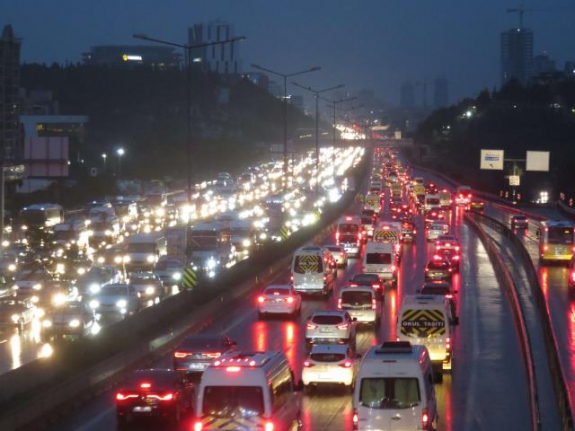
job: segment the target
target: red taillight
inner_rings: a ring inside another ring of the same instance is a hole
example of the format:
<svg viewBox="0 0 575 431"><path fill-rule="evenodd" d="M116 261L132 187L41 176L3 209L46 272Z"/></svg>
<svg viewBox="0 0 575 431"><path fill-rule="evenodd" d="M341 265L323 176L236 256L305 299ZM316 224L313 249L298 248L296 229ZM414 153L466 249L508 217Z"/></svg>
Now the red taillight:
<svg viewBox="0 0 575 431"><path fill-rule="evenodd" d="M294 279L293 275L290 275L290 280L293 284Z"/></svg>
<svg viewBox="0 0 575 431"><path fill-rule="evenodd" d="M447 337L446 342L446 349L449 350L451 349L451 344L450 337Z"/></svg>
<svg viewBox="0 0 575 431"><path fill-rule="evenodd" d="M423 408L422 413L422 425L424 429L426 429L429 423L429 419L428 410L427 408Z"/></svg>
<svg viewBox="0 0 575 431"><path fill-rule="evenodd" d="M372 310L376 310L376 300L374 299L372 299L372 307L371 305Z"/></svg>
<svg viewBox="0 0 575 431"><path fill-rule="evenodd" d="M339 242L340 234L338 230L336 233L336 245L339 245Z"/></svg>
<svg viewBox="0 0 575 431"><path fill-rule="evenodd" d="M192 355L192 353L176 351L174 354L175 358L184 358Z"/></svg>
<svg viewBox="0 0 575 431"><path fill-rule="evenodd" d="M342 299L340 298L338 298L337 308L340 309L342 308Z"/></svg>
<svg viewBox="0 0 575 431"><path fill-rule="evenodd" d="M317 328L318 326L312 323L307 323L306 325L306 329L312 330Z"/></svg>
<svg viewBox="0 0 575 431"><path fill-rule="evenodd" d="M392 265L391 268L392 272L396 271L396 269L397 269L395 265Z"/></svg>
<svg viewBox="0 0 575 431"><path fill-rule="evenodd" d="M450 299L454 298L453 297L453 295L449 294L445 295L445 298Z"/></svg>
<svg viewBox="0 0 575 431"><path fill-rule="evenodd" d="M120 392L119 391L116 395L116 400L118 401L122 401L131 398L136 398L139 396L136 394L124 394Z"/></svg>
<svg viewBox="0 0 575 431"><path fill-rule="evenodd" d="M460 256L459 255L455 255L454 257L453 255L453 260L457 261L460 260Z"/></svg>
<svg viewBox="0 0 575 431"><path fill-rule="evenodd" d="M349 324L345 323L346 324L336 325L336 328L339 330L347 330L349 328Z"/></svg>
<svg viewBox="0 0 575 431"><path fill-rule="evenodd" d="M151 387L151 383L147 382L143 382L140 384L140 388L145 389L149 389Z"/></svg>
<svg viewBox="0 0 575 431"><path fill-rule="evenodd" d="M294 301L294 297L290 296L289 295L286 299L287 302L289 303L293 303Z"/></svg>
<svg viewBox="0 0 575 431"><path fill-rule="evenodd" d="M163 396L151 394L152 395L147 395L147 398L153 398L157 399L161 401L170 401L174 399L174 394L172 393L168 393L164 395Z"/></svg>
<svg viewBox="0 0 575 431"><path fill-rule="evenodd" d="M239 372L242 369L238 366L229 366L227 367L226 368L226 372L235 373Z"/></svg>
<svg viewBox="0 0 575 431"><path fill-rule="evenodd" d="M304 360L304 364L303 364L305 368L309 368L314 366L315 364L311 362L306 360L305 362Z"/></svg>
<svg viewBox="0 0 575 431"><path fill-rule="evenodd" d="M353 426L355 428L359 427L358 426L358 422L359 420L357 411L354 411L352 418ZM199 431L201 431L200 429Z"/></svg>
<svg viewBox="0 0 575 431"><path fill-rule="evenodd" d="M345 368L351 368L352 366L352 362L348 360L344 362L345 363L340 364L340 367Z"/></svg>
<svg viewBox="0 0 575 431"><path fill-rule="evenodd" d="M269 421L265 423L264 431L272 431L274 430L274 426L273 422Z"/></svg>
<svg viewBox="0 0 575 431"><path fill-rule="evenodd" d="M261 303L265 302L266 298L263 296L259 296L257 300L258 300L259 303Z"/></svg>
<svg viewBox="0 0 575 431"><path fill-rule="evenodd" d="M543 248L545 252L546 251L548 250L548 246L546 245L545 244Z"/></svg>
<svg viewBox="0 0 575 431"><path fill-rule="evenodd" d="M194 425L194 431L202 431L203 427L203 424L200 422L196 422Z"/></svg>
<svg viewBox="0 0 575 431"><path fill-rule="evenodd" d="M575 272L572 272L571 274L571 278L574 282L575 280Z"/></svg>
<svg viewBox="0 0 575 431"><path fill-rule="evenodd" d="M380 287L380 285L378 284L372 284L372 288L379 289Z"/></svg>

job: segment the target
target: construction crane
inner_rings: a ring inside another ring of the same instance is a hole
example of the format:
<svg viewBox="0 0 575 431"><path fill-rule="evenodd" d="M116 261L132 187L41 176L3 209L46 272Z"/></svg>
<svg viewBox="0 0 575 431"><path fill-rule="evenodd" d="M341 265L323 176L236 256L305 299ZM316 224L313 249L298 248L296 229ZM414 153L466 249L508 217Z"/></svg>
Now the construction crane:
<svg viewBox="0 0 575 431"><path fill-rule="evenodd" d="M523 2L521 2L521 3L518 7L514 8L510 8L506 9L507 14L508 13L518 13L519 17L519 27L518 27L520 30L523 29L523 16L525 12L525 11L529 11L532 9L528 8L525 8Z"/></svg>

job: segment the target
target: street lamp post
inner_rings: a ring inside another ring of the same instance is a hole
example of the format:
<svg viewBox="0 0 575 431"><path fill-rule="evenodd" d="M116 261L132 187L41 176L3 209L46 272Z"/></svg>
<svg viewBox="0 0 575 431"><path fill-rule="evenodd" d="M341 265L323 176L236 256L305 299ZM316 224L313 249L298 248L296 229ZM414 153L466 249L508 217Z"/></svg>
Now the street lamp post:
<svg viewBox="0 0 575 431"><path fill-rule="evenodd" d="M319 135L319 95L322 93L345 87L345 85L343 84L319 90L308 87L303 86L295 82L291 83L296 86L314 94L316 102L316 109L315 128L316 150L316 193L319 194Z"/></svg>
<svg viewBox="0 0 575 431"><path fill-rule="evenodd" d="M285 74L268 69L263 67L256 64L252 64L251 66L256 69L278 76L282 77L284 82L284 105L283 118L284 122L283 139L283 152L284 174L283 190L286 192L287 188L289 172L288 168L287 145L287 78L303 74L321 70L321 67L315 66L305 70L288 74Z"/></svg>
<svg viewBox="0 0 575 431"><path fill-rule="evenodd" d="M107 154L105 153L102 154L103 162L103 173L105 174L107 171Z"/></svg>
<svg viewBox="0 0 575 431"><path fill-rule="evenodd" d="M232 43L245 40L247 38L242 36L219 41L193 45L188 44L176 43L150 37L145 34L133 34L134 38L171 46L184 49L185 59L185 63L187 79L186 99L187 107L187 198L188 208L191 208L192 194L192 178L191 174L192 154L192 121L191 96L191 51L195 49L219 45L223 45L227 43Z"/></svg>
<svg viewBox="0 0 575 431"><path fill-rule="evenodd" d="M125 154L125 150L122 148L118 148L116 152L118 159L118 179L122 178L121 177L121 159L124 154Z"/></svg>

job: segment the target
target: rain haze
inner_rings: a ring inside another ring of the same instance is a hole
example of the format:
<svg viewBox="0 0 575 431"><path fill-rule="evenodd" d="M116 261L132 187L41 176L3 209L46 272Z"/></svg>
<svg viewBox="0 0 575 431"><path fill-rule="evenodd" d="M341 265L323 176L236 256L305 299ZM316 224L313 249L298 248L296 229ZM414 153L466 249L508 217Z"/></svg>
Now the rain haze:
<svg viewBox="0 0 575 431"><path fill-rule="evenodd" d="M59 0L55 1L27 0L11 1L3 0L1 6L3 24L12 24L16 35L23 39L22 62L60 63L81 61L81 55L95 45L139 44L131 35L135 33L144 33L157 38L185 43L188 27L196 23L218 20L230 22L234 27L235 36L244 35L248 39L241 45L242 72L250 71L252 63L286 73L317 65L322 67L322 72L300 78L301 84L322 87L345 83L347 91L370 88L387 103L398 104L401 83L406 80L417 82L431 81L442 74L449 80L450 102L474 95L483 88L491 89L500 85L500 32L519 26L518 13L507 13L506 9L520 7L519 0L500 1L408 0L393 1L375 0L350 1L302 0L279 1L269 0L160 1L154 0L103 0L95 1ZM545 50L561 71L566 61L575 59L575 2L567 0L525 2L524 26L534 31L534 56Z"/></svg>

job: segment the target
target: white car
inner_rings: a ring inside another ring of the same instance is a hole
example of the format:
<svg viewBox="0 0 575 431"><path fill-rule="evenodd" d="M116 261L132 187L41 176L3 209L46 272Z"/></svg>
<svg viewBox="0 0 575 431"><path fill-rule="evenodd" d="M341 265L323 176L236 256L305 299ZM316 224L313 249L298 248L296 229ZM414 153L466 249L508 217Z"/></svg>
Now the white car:
<svg viewBox="0 0 575 431"><path fill-rule="evenodd" d="M314 345L311 350L309 355L303 363L302 376L302 382L307 392L312 386L327 384L341 384L350 389L352 389L357 369L357 358L353 349L347 345Z"/></svg>
<svg viewBox="0 0 575 431"><path fill-rule="evenodd" d="M354 322L347 311L317 310L310 318L306 324L305 340L308 345L319 343L335 343L355 345L355 336L356 330Z"/></svg>
<svg viewBox="0 0 575 431"><path fill-rule="evenodd" d="M323 248L328 250L334 257L337 263L338 268L339 267L346 267L348 262L348 256L343 246L335 245L330 244L323 247Z"/></svg>
<svg viewBox="0 0 575 431"><path fill-rule="evenodd" d="M166 294L166 289L158 276L151 272L136 272L131 274L130 273L129 284L133 286L139 294L140 301L144 304L148 303L150 301L155 304L159 302Z"/></svg>
<svg viewBox="0 0 575 431"><path fill-rule="evenodd" d="M444 221L434 221L427 227L426 231L427 241L433 241L437 240L441 236L449 234L449 225Z"/></svg>
<svg viewBox="0 0 575 431"><path fill-rule="evenodd" d="M302 301L301 297L294 289L292 285L271 285L266 287L262 293L257 297L258 311L258 317L261 319L269 315L286 314L293 317L298 316L301 312Z"/></svg>

